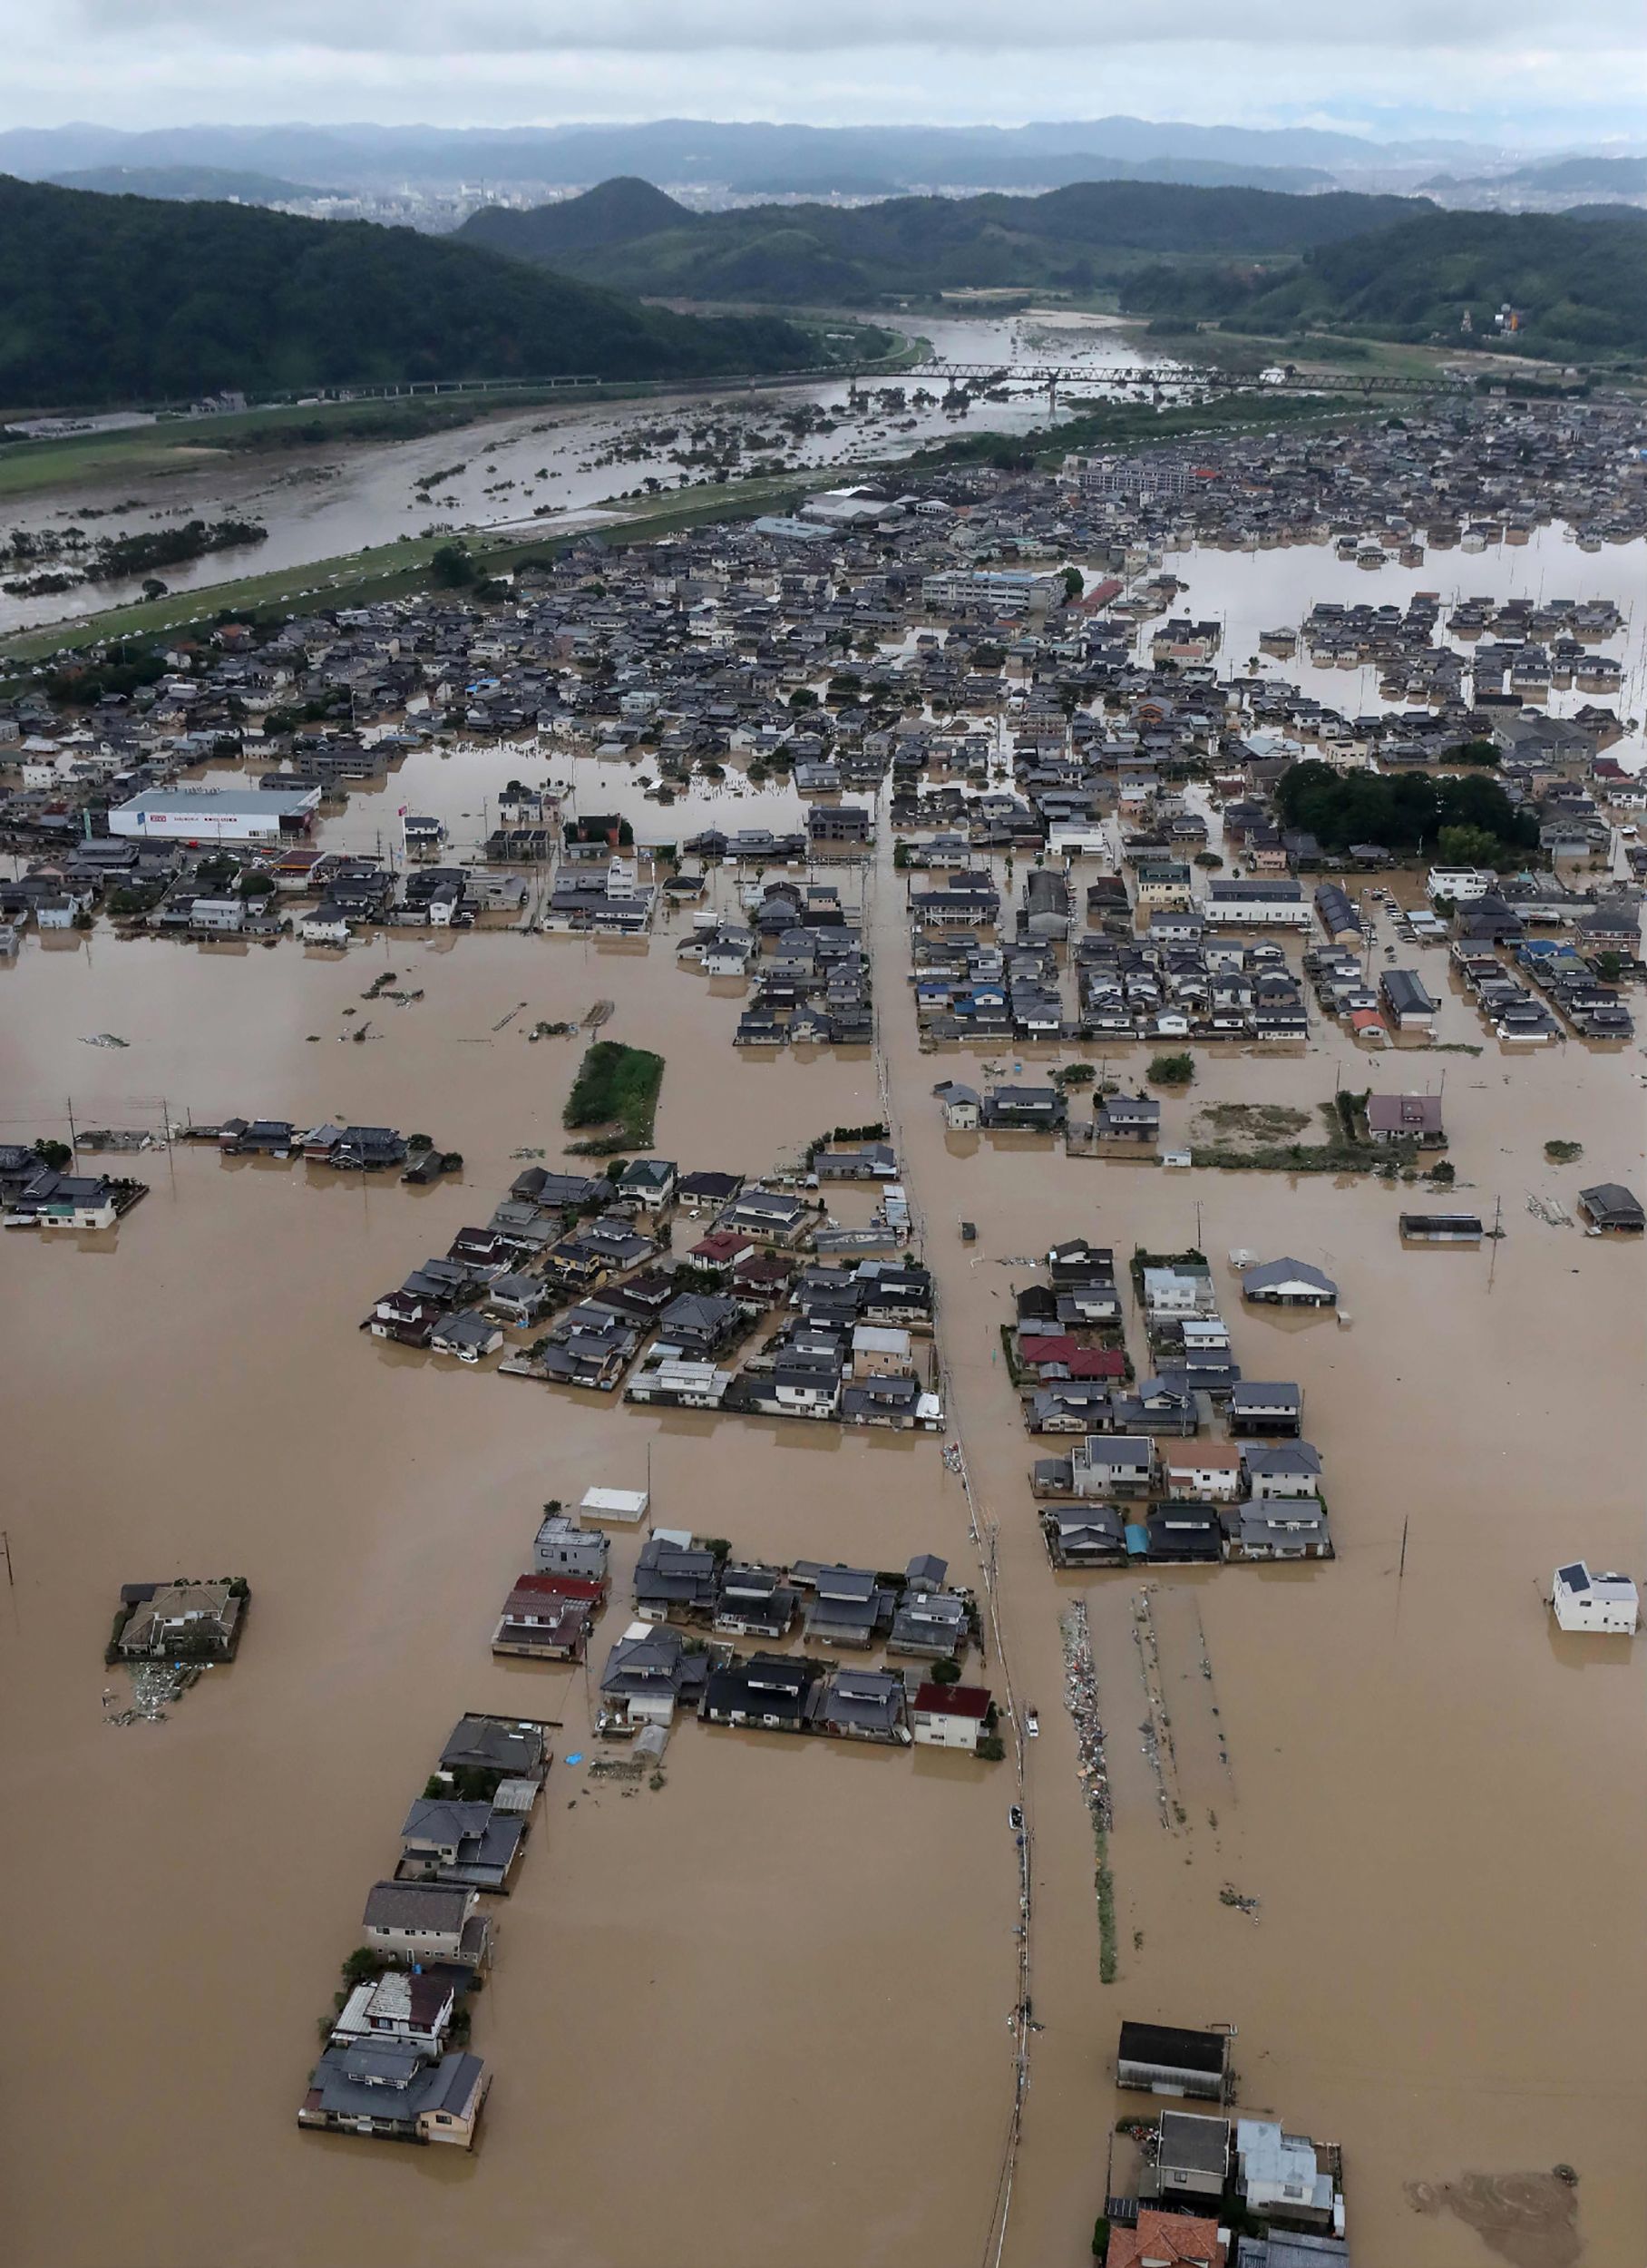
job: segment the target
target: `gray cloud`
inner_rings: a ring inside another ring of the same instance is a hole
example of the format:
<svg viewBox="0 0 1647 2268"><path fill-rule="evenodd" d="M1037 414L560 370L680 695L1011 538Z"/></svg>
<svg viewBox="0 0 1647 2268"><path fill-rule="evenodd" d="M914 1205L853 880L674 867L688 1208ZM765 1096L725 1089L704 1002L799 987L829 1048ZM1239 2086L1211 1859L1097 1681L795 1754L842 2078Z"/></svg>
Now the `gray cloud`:
<svg viewBox="0 0 1647 2268"><path fill-rule="evenodd" d="M655 54L724 52L783 55L918 45L940 55L1025 52L1025 19L996 0L836 0L829 7L773 0L264 0L260 5L226 12L219 0L75 0L68 12L92 42L177 34L202 37L209 47L253 52L295 47L355 54ZM1050 64L1056 53L1213 44L1252 52L1367 49L1385 54L1458 48L1483 59L1566 54L1546 0L1367 0L1354 6L1313 0L1145 0L1145 5L1078 4L1038 21L1033 35L1041 62ZM1647 44L1647 17L1639 0L1590 0L1582 14L1584 48L1593 69L1604 52L1641 53ZM1048 107L1057 109L1056 70L1048 70ZM23 10L7 0L0 18Z"/></svg>
<svg viewBox="0 0 1647 2268"><path fill-rule="evenodd" d="M1647 110L1647 12L1641 0L1595 0L1557 20L1545 0L1073 0L1032 23L996 0L0 0L0 125L41 126L90 119L132 130L203 121L253 126L286 120L504 125L677 117L782 120L824 124L1088 120L1112 113L1253 126L1363 121L1373 136L1440 132L1529 144L1642 136Z"/></svg>

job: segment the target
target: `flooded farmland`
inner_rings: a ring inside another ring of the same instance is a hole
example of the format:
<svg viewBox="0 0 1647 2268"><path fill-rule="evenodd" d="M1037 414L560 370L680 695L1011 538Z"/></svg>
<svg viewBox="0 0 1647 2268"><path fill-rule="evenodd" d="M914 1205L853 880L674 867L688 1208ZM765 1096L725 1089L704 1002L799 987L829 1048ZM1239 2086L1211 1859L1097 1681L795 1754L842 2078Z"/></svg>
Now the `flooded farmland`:
<svg viewBox="0 0 1647 2268"><path fill-rule="evenodd" d="M901 887L884 843L870 893L881 1050L761 1060L730 1047L738 1002L674 963L670 933L622 948L490 932L391 939L393 964L424 996L341 1047L384 947L337 956L63 936L0 970L16 1134L56 1129L64 1109L120 1124L242 1110L424 1126L466 1167L426 1191L175 1149L143 1160L151 1196L109 1237L0 1239L8 1341L7 1782L50 1863L11 1870L21 2087L5 2126L13 2256L23 2267L448 2260L637 2267L667 2247L688 2260L934 2263L977 2253L993 2212L1011 2100L1018 1965L1014 1766L677 1726L658 1790L590 1779L585 1674L492 1660L486 1638L547 1498L650 1483L656 1517L781 1561L807 1554L891 1567L929 1549L979 1583L967 1498L931 1440L626 1408L385 1347L356 1329L374 1296L488 1210L522 1149L561 1154L560 1110L581 1042L526 1043L528 1025L614 1002L609 1033L668 1057L656 1149L686 1164L755 1172L889 1106L938 1291L950 1413L995 1559L1004 1666L990 1645L981 1680L1040 1710L1021 1791L1032 1841L1030 2079L1004 2259L1079 2268L1106 2190L1119 2019L1233 2024L1242 2105L1342 2143L1356 2257L1447 2268L1511 2257L1430 2199L1447 2185L1575 2167L1578 2259L1632 2259L1647 2223L1642 1952L1625 1891L1643 1867L1642 1647L1555 1637L1541 1597L1560 1558L1641 1569L1646 1321L1639 1250L1549 1226L1526 1207L1597 1177L1641 1184L1646 1122L1640 1051L1352 1051L1334 1032L1279 1057L1210 1048L1165 1119L1169 1145L1214 1100L1318 1106L1343 1083L1444 1089L1459 1194L1508 1232L1476 1251L1403 1251L1398 1187L1326 1177L1159 1171L945 1132L930 1089L980 1059L918 1049ZM1082 1577L1048 1569L999 1327L1049 1242L1078 1232L1116 1246L1205 1250L1248 1376L1296 1376L1327 1470L1336 1561ZM474 2024L495 2085L473 2158L298 2135L293 2114L336 1968L430 1758L462 1710L559 1718L546 1807ZM223 1568L252 1579L247 1644L162 1725L105 1726L100 1649L121 1581ZM1118 1978L1101 1984L1091 1836L1063 1694L1059 1616L1087 1599L1113 1791ZM1224 1255L1238 1246L1330 1267L1354 1322L1240 1309ZM1442 980L1444 1044L1479 1046L1476 1014ZM479 773L428 757L461 812L482 792ZM1549 1139L1583 1141L1582 1168L1546 1163ZM1143 1046L1109 1051L1111 1075L1142 1077ZM637 1543L619 1538L612 1573L621 1600ZM1029 1075L1059 1057L1000 1043Z"/></svg>

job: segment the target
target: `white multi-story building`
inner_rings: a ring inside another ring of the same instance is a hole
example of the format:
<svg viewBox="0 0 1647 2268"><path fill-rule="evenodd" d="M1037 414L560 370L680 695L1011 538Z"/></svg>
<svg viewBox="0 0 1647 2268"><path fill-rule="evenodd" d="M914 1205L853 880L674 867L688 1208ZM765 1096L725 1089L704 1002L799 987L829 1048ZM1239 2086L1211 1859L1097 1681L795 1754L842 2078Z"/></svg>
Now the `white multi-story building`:
<svg viewBox="0 0 1647 2268"><path fill-rule="evenodd" d="M1593 1572L1582 1559L1555 1569L1552 1603L1559 1628L1566 1631L1631 1636L1636 1630L1639 1616L1638 1588L1628 1576L1613 1572Z"/></svg>

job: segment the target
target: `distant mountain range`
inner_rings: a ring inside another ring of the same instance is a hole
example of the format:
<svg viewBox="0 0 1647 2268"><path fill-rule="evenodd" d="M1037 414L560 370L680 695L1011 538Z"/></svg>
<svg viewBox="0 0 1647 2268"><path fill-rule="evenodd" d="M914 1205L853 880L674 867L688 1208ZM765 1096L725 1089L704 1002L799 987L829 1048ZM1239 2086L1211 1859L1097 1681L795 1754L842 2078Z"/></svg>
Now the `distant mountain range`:
<svg viewBox="0 0 1647 2268"><path fill-rule="evenodd" d="M1334 192L1302 198L1249 189L1215 190L1131 181L1087 182L1034 197L903 198L853 208L813 204L755 205L717 212L692 211L644 180L619 177L579 196L521 212L491 206L470 216L456 239L643 295L716 300L752 299L794 305L843 303L965 288L1090 288L1142 254L1283 255L1398 223L1427 206L1404 198Z"/></svg>
<svg viewBox="0 0 1647 2268"><path fill-rule="evenodd" d="M1571 195L1599 198L1625 198L1647 194L1647 156L1582 156L1525 165L1494 176L1460 178L1450 175L1438 175L1423 186L1438 190L1523 191L1554 196Z"/></svg>
<svg viewBox="0 0 1647 2268"><path fill-rule="evenodd" d="M465 243L367 223L313 220L230 204L112 197L0 178L0 404L12 408L191 398L229 388L275 391L426 377L589 375L618 378L730 375L798 367L819 359L816 339L791 323L769 317L710 321L670 313Z"/></svg>
<svg viewBox="0 0 1647 2268"><path fill-rule="evenodd" d="M580 187L617 175L756 193L829 193L868 181L890 188L1048 188L1094 177L1096 160L1116 177L1171 178L1281 189L1308 187L1336 171L1449 163L1490 164L1498 152L1464 141L1381 142L1339 132L1301 127L1251 129L1112 117L1086 122L1049 122L1009 128L904 126L844 127L672 120L630 124L492 129L287 124L258 128L200 125L134 132L87 124L0 132L0 170L34 179L107 167L208 166L350 188L508 181Z"/></svg>
<svg viewBox="0 0 1647 2268"><path fill-rule="evenodd" d="M312 198L326 192L266 174L210 166L178 164L149 167L106 165L48 176L50 185L102 194L128 194L169 200L210 200L269 205Z"/></svg>

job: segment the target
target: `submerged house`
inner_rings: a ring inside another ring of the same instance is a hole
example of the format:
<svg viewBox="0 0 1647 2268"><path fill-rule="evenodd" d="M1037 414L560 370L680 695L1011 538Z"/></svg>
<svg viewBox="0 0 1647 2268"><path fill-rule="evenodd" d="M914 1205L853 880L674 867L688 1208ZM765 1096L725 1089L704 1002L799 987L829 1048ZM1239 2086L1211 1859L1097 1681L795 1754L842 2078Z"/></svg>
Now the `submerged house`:
<svg viewBox="0 0 1647 2268"><path fill-rule="evenodd" d="M1339 1287L1330 1277L1311 1265L1289 1257L1247 1268L1241 1277L1242 1296L1247 1303L1282 1305L1331 1306L1337 1304Z"/></svg>
<svg viewBox="0 0 1647 2268"><path fill-rule="evenodd" d="M464 2052L429 2058L414 2045L373 2041L325 2049L297 2114L299 2126L357 2135L472 2148L491 2080L481 2059Z"/></svg>
<svg viewBox="0 0 1647 2268"><path fill-rule="evenodd" d="M702 1715L710 1723L792 1733L805 1732L813 1722L824 1672L821 1664L801 1657L759 1653L744 1661L733 1661L709 1674L704 1690Z"/></svg>
<svg viewBox="0 0 1647 2268"><path fill-rule="evenodd" d="M1169 2026L1124 2021L1121 2027L1116 2074L1116 2087L1165 2096L1223 2101L1229 2087L1231 2039L1227 2032L1195 2030Z"/></svg>

